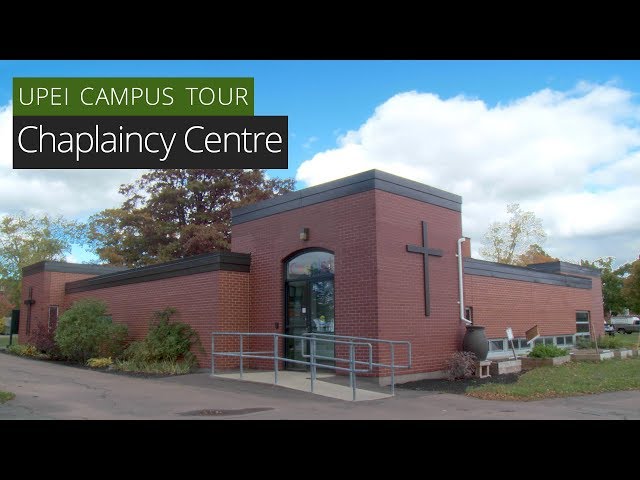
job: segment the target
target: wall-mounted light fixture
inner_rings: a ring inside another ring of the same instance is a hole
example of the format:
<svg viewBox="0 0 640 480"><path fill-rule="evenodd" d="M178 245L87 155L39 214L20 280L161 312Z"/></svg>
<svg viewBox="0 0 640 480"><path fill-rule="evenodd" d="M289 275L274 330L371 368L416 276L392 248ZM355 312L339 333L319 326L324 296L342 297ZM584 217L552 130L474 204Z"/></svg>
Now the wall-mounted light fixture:
<svg viewBox="0 0 640 480"><path fill-rule="evenodd" d="M305 241L307 241L309 238L309 228L308 228L305 227L300 230L299 235L300 240Z"/></svg>

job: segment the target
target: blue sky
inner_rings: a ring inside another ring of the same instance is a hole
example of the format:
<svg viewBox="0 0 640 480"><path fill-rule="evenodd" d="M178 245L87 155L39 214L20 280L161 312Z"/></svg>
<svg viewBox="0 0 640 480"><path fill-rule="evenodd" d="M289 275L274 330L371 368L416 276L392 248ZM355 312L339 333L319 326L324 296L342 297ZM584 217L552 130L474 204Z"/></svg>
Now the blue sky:
<svg viewBox="0 0 640 480"><path fill-rule="evenodd" d="M463 195L463 226L478 242L489 220L501 219L507 202L519 202L542 217L549 232L548 247L558 255L592 257L610 254L627 261L640 253L638 220L631 218L635 202L614 215L612 220L580 229L593 215L593 205L605 205L610 210L628 195L639 193L628 179L637 173L639 123L640 62L636 61L0 61L0 107L9 104L13 76L152 76L217 77L246 76L255 78L255 114L289 116L289 170L269 170L270 175L298 177L298 188L332 179L326 171L342 177L356 169L389 167L385 169ZM10 213L19 208L36 212L58 201L61 213L81 219L100 209L115 206L119 198L113 193L81 199L78 193L92 184L89 172L68 172L64 177L52 171L11 171L9 160L0 158L0 188L3 175L8 184L24 183L17 195L0 197L0 213ZM103 170L104 189L115 189L131 172ZM402 134L385 140L408 146L389 151L376 140L395 129ZM20 194L33 187L39 193L44 185L54 190L48 196ZM522 169L541 181L525 186ZM568 160L548 154L551 149L566 152ZM353 169L334 168L351 161ZM441 156L430 158L436 147ZM414 96L398 95L416 90ZM467 142L470 151L459 150Z"/></svg>
<svg viewBox="0 0 640 480"><path fill-rule="evenodd" d="M490 105L505 103L545 87L561 90L572 88L577 81L585 79L597 83L616 81L621 87L640 92L640 70L638 61L389 61L9 61L0 63L0 104L7 104L11 96L12 77L81 76L217 77L245 76L255 78L255 115L285 115L289 116L290 140L289 170L271 170L273 176L294 176L298 166L310 153L335 146L336 134L356 128L372 114L375 107L397 93L413 90L438 93L442 97L461 95L482 99Z"/></svg>

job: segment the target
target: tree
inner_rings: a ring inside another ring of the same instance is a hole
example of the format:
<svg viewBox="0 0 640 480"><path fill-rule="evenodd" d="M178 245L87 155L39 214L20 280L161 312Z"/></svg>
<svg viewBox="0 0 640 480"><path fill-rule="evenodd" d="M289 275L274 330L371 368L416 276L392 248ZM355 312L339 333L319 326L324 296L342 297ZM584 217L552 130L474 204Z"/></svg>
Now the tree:
<svg viewBox="0 0 640 480"><path fill-rule="evenodd" d="M66 220L62 217L40 216L28 216L23 213L15 215L6 215L0 219L0 284L4 286L5 294L11 306L16 307L20 304L21 288L21 276L23 267L45 260L64 260L65 254L70 252L72 244L84 240L84 226L78 222Z"/></svg>
<svg viewBox="0 0 640 480"><path fill-rule="evenodd" d="M628 277L624 279L622 292L627 303L628 308L635 313L640 313L640 259L631 263Z"/></svg>
<svg viewBox="0 0 640 480"><path fill-rule="evenodd" d="M218 250L230 249L231 210L293 190L295 179L268 179L262 169L160 169L150 171L131 184L121 186L120 193L126 197L120 208L104 210L90 218L89 238L100 258L111 264L136 267Z"/></svg>
<svg viewBox="0 0 640 480"><path fill-rule="evenodd" d="M542 226L542 221L531 211L522 211L518 203L514 203L507 206L507 211L511 216L507 222L492 222L484 236L485 242L479 253L485 258L499 263L512 264L517 264L520 256L525 255L526 251L534 245L538 246L546 240L546 234Z"/></svg>
<svg viewBox="0 0 640 480"><path fill-rule="evenodd" d="M537 244L531 244L523 254L519 255L514 263L516 265L522 266L526 266L530 264L539 263L558 261L558 258L553 257L548 254L544 249Z"/></svg>
<svg viewBox="0 0 640 480"><path fill-rule="evenodd" d="M581 260L579 265L588 267L600 269L601 275L603 298L603 309L606 318L612 315L621 313L627 306L627 302L622 292L623 286L623 276L628 266L624 265L616 269L613 268L613 263L614 257L600 257L592 262L585 260Z"/></svg>

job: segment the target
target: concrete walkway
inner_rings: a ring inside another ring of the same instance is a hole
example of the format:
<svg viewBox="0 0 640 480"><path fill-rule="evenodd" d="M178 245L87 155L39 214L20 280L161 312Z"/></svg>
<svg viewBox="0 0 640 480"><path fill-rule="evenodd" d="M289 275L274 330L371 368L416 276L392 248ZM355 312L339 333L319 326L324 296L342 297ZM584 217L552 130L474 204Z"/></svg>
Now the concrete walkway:
<svg viewBox="0 0 640 480"><path fill-rule="evenodd" d="M14 392L17 398L0 406L0 419L295 419L640 419L640 391L619 392L530 402L485 401L460 395L419 392L398 389L395 397L357 402L344 401L271 385L220 378L212 378L206 373L156 379L135 378L22 358L0 353L0 390Z"/></svg>
<svg viewBox="0 0 640 480"><path fill-rule="evenodd" d="M318 373L314 385L314 394L336 399L348 401L353 401L353 389L347 385L335 382L336 374ZM278 371L278 386L304 392L311 392L311 380L309 372L286 371ZM246 381L267 384L274 384L274 371L251 371L253 372L243 372L242 381ZM384 393L361 388L356 388L356 401L361 401L376 400L391 397L391 393ZM235 380L240 380L239 373L230 373L228 374L218 374L213 378L225 378ZM358 378L355 385L358 385ZM387 388L387 392L391 389Z"/></svg>

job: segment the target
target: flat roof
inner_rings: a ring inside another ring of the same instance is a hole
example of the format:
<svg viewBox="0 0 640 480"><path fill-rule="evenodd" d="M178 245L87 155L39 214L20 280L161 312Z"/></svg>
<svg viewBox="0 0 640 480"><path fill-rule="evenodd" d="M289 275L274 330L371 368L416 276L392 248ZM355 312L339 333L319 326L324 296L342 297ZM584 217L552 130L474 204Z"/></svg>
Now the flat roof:
<svg viewBox="0 0 640 480"><path fill-rule="evenodd" d="M251 258L250 254L229 252L215 252L192 256L159 264L126 270L67 283L65 287L65 293L73 293L137 283L153 281L169 278L219 270L249 272Z"/></svg>
<svg viewBox="0 0 640 480"><path fill-rule="evenodd" d="M464 274L492 277L511 280L545 284L575 288L592 289L592 279L568 274L556 273L529 268L487 261L466 257L464 260Z"/></svg>
<svg viewBox="0 0 640 480"><path fill-rule="evenodd" d="M65 273L69 273L92 274L99 275L122 271L128 269L125 267L121 267L92 264L80 264L55 261L41 261L23 268L22 271L23 276L26 276L46 271Z"/></svg>
<svg viewBox="0 0 640 480"><path fill-rule="evenodd" d="M335 199L376 189L413 199L422 202L446 208L457 212L461 211L462 198L457 195L411 180L379 170L374 169L336 180L282 195L250 205L232 210L232 224L239 224Z"/></svg>

